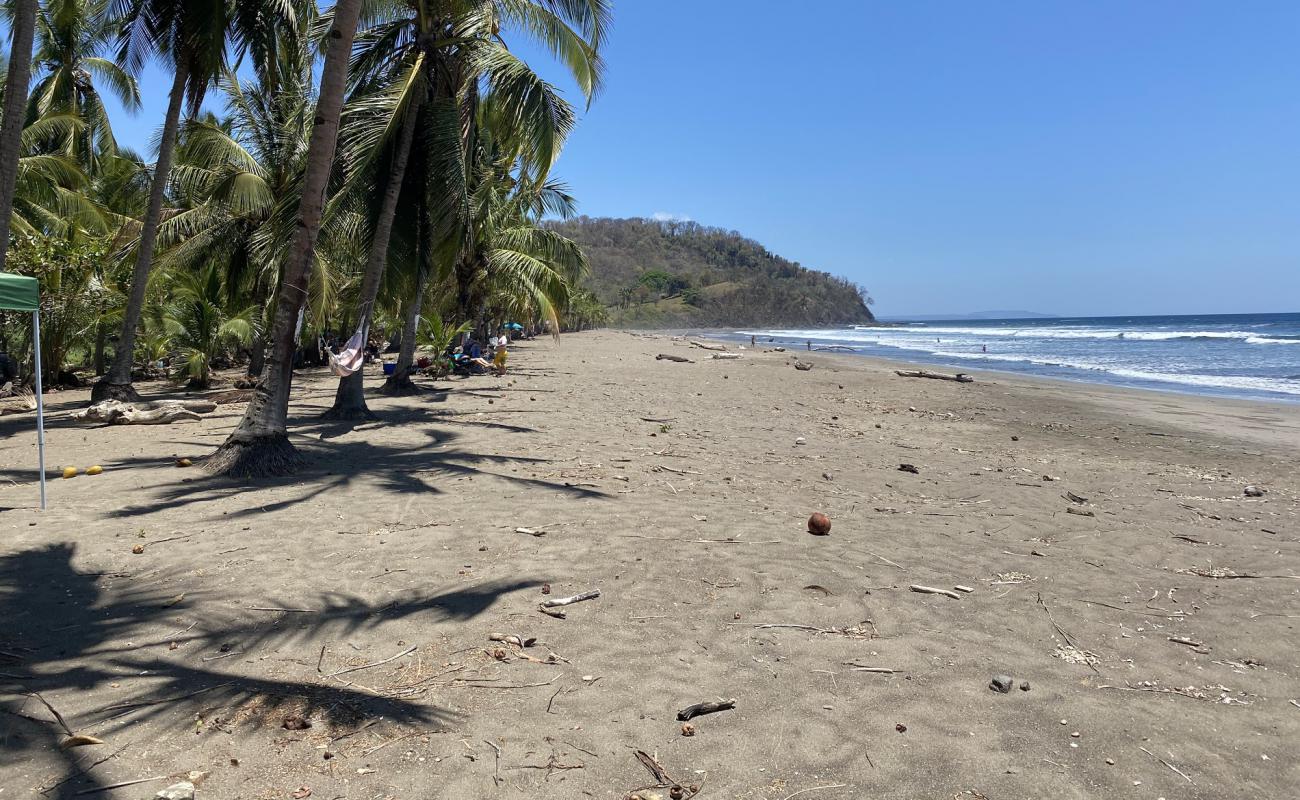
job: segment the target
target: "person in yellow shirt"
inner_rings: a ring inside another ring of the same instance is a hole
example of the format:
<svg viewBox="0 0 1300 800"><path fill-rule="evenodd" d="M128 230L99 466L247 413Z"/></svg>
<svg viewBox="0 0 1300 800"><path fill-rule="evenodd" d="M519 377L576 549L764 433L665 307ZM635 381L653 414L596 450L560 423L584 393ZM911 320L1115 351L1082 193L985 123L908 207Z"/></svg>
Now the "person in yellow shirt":
<svg viewBox="0 0 1300 800"><path fill-rule="evenodd" d="M493 367L494 371L497 376L504 376L506 373L506 363L508 358L508 354L506 346L504 342L504 337L502 337L503 341L498 344L493 357Z"/></svg>

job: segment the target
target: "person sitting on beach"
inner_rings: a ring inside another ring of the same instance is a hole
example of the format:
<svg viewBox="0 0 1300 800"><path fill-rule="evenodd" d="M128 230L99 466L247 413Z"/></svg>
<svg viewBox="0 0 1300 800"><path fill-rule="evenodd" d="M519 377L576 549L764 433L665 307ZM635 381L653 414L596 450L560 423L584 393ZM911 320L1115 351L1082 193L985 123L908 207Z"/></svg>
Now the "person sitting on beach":
<svg viewBox="0 0 1300 800"><path fill-rule="evenodd" d="M492 368L491 363L484 359L481 346L474 340L472 336L467 336L463 352L473 364L485 371Z"/></svg>

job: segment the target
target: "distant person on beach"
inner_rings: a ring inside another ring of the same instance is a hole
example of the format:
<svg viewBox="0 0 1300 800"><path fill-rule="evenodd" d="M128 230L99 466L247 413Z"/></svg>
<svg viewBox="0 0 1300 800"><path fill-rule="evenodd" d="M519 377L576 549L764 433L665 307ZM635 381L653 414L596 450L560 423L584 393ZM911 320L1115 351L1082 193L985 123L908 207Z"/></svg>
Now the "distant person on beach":
<svg viewBox="0 0 1300 800"><path fill-rule="evenodd" d="M812 350L811 341L807 341L807 348L810 352Z"/></svg>
<svg viewBox="0 0 1300 800"><path fill-rule="evenodd" d="M985 344L986 345L982 345L982 351L983 353L987 353L987 345Z"/></svg>

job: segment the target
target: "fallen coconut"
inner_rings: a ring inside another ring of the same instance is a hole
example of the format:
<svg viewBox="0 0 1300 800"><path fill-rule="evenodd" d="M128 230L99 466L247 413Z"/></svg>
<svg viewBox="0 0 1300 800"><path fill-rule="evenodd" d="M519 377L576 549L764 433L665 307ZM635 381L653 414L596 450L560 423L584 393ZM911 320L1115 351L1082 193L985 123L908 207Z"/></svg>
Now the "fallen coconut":
<svg viewBox="0 0 1300 800"><path fill-rule="evenodd" d="M808 521L808 532L814 535L829 535L831 528L831 521L828 516L820 512L815 512L810 517Z"/></svg>
<svg viewBox="0 0 1300 800"><path fill-rule="evenodd" d="M98 465L92 465L85 470L85 475L97 475L102 474L103 470L102 466Z"/></svg>
<svg viewBox="0 0 1300 800"><path fill-rule="evenodd" d="M70 467L64 467L62 471L62 479L69 479L75 477L79 472L76 467L68 466Z"/></svg>

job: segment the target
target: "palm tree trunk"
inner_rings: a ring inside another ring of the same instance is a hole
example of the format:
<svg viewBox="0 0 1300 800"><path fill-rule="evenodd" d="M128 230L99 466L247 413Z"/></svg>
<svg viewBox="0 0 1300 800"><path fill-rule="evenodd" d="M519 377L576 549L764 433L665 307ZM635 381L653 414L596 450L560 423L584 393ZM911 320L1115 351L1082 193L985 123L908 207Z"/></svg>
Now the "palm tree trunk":
<svg viewBox="0 0 1300 800"><path fill-rule="evenodd" d="M404 175L416 126L417 115L423 92L417 89L406 114L392 160L363 278L358 313L358 328L368 330L387 260L388 247ZM340 379L333 406L322 415L324 419L375 419L365 401L363 387L364 369Z"/></svg>
<svg viewBox="0 0 1300 800"><path fill-rule="evenodd" d="M108 398L130 401L139 399L131 378L136 334L143 308L165 193L173 158L188 75L186 61L182 57L177 64L154 171L148 205L142 226L130 293L124 315L122 330L115 347L114 358L107 374L93 385L91 396L92 404Z"/></svg>
<svg viewBox="0 0 1300 800"><path fill-rule="evenodd" d="M403 329L400 350L393 374L389 376L379 390L383 394L392 396L418 393L419 389L409 377L414 360L417 329L421 311L423 297L430 271L430 266L427 262L422 264L418 272L415 292L408 307Z"/></svg>
<svg viewBox="0 0 1300 800"><path fill-rule="evenodd" d="M361 0L338 0L335 6L305 168L302 194L297 215L297 222L278 293L271 339L273 349L267 364L266 379L256 388L238 427L204 465L212 472L238 477L274 476L292 473L302 464L300 456L287 437L287 413L291 383L297 316L307 296L306 283L313 260L336 144L350 54L357 27Z"/></svg>
<svg viewBox="0 0 1300 800"><path fill-rule="evenodd" d="M5 87L3 117L0 123L0 272L4 272L9 242L12 207L20 149L20 139L25 119L29 85L37 0L15 0L11 22L12 45Z"/></svg>
<svg viewBox="0 0 1300 800"><path fill-rule="evenodd" d="M253 304L258 310L260 326L260 331L254 338L251 346L247 377L254 384L259 380L264 369L266 351L268 344L269 331L266 326L266 302L269 295L269 289L268 282L259 277L254 283Z"/></svg>
<svg viewBox="0 0 1300 800"><path fill-rule="evenodd" d="M93 355L93 371L97 377L103 374L105 363L105 356L108 332L108 327L103 321L96 323L96 331Z"/></svg>

